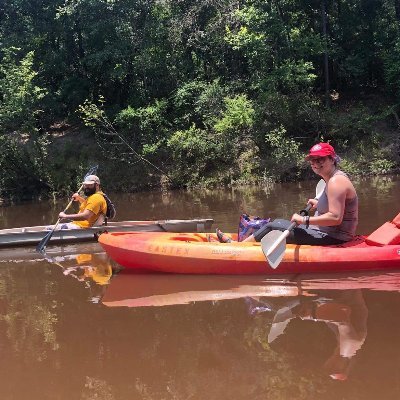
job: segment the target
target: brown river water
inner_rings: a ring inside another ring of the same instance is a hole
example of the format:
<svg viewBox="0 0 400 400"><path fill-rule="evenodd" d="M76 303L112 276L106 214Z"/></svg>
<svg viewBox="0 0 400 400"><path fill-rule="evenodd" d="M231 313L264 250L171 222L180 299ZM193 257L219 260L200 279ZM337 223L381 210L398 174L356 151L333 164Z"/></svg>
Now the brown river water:
<svg viewBox="0 0 400 400"><path fill-rule="evenodd" d="M128 274L110 261L96 242L61 246L48 245L46 260L32 248L0 249L0 399L78 400L83 399L111 400L252 399L399 399L400 393L400 271L372 273L295 275L291 276L211 276ZM239 215L243 212L266 217L287 217L304 207L306 200L313 196L315 181L254 188L112 195L117 208L117 220L155 220L159 219L214 218L215 226L227 231L236 231ZM360 202L359 234L367 234L400 212L400 176L385 176L356 181ZM51 224L69 201L65 199L55 202L44 201L0 208L0 228Z"/></svg>

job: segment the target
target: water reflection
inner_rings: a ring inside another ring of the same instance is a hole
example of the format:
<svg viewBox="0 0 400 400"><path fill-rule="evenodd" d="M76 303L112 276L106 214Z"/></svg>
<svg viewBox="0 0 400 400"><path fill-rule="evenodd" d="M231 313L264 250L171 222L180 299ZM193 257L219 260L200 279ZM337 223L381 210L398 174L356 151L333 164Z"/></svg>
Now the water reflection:
<svg viewBox="0 0 400 400"><path fill-rule="evenodd" d="M366 339L368 311L363 292L365 290L391 292L400 292L400 272L341 275L297 275L273 278L257 277L165 275L133 275L122 272L114 278L102 298L102 304L108 307L157 307L179 305L200 302L211 302L215 304L223 300L243 299L249 315L255 318L263 317L263 323L266 329L258 340L268 352L272 350L278 354L296 354L314 340L326 343L331 335L335 342L328 351L320 349L320 353L324 354L323 358L317 361L328 376L335 380L347 380L358 354ZM314 328L305 335L303 324L313 324ZM315 338L309 336L310 332L314 332Z"/></svg>
<svg viewBox="0 0 400 400"><path fill-rule="evenodd" d="M76 266L63 267L63 274L71 276L75 278L79 281L87 282L91 280L95 283L101 286L109 284L112 274L112 269L111 262L105 253L101 253L99 254L79 254L73 257L76 262Z"/></svg>
<svg viewBox="0 0 400 400"><path fill-rule="evenodd" d="M368 312L361 289L341 291L326 290L309 292L306 296L302 295L294 298L287 298L278 302L264 299L248 299L250 313L261 312L270 312L274 314L268 337L268 344L273 345L288 329L289 324L294 318L305 322L309 321L313 323L322 322L334 333L336 341L333 351L324 364L324 368L331 378L339 380L346 380L349 374L353 359L364 343L367 333L367 320Z"/></svg>
<svg viewBox="0 0 400 400"><path fill-rule="evenodd" d="M113 263L107 255L106 253L78 253L80 254L75 254L56 256L44 255L46 261L61 268L64 276L75 279L83 284L89 292L88 300L93 303L99 303L105 292L105 288L110 282L113 272ZM119 270L114 267L114 272Z"/></svg>
<svg viewBox="0 0 400 400"><path fill-rule="evenodd" d="M155 307L186 304L203 301L215 301L250 298L250 299L312 297L318 296L315 291L330 291L332 297L334 293L340 294L352 290L363 289L400 292L400 272L353 274L320 274L295 275L280 277L250 276L179 275L167 274L134 274L123 271L114 277L101 302L108 307L124 306L129 307Z"/></svg>

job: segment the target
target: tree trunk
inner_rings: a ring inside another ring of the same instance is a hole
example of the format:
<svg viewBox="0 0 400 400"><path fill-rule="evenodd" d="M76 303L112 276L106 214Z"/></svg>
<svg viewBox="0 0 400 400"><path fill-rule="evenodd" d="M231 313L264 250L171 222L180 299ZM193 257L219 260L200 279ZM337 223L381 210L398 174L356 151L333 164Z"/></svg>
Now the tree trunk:
<svg viewBox="0 0 400 400"><path fill-rule="evenodd" d="M324 59L324 70L325 92L325 101L326 107L329 107L330 103L330 99L329 94L330 90L329 67L328 51L327 24L327 16L326 12L327 8L326 0L322 0L321 8L322 20L322 25L324 42L325 46Z"/></svg>
<svg viewBox="0 0 400 400"><path fill-rule="evenodd" d="M396 18L400 26L400 0L395 0L394 2Z"/></svg>

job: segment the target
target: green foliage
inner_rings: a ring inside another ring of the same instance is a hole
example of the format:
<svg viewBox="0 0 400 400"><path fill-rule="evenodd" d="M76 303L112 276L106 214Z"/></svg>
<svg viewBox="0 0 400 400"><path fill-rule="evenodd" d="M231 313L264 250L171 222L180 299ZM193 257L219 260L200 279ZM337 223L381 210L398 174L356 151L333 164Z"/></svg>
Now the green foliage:
<svg viewBox="0 0 400 400"><path fill-rule="evenodd" d="M282 94L278 92L267 92L263 94L258 103L257 113L259 122L258 125L264 125L265 127L258 136L257 141L260 147L263 147L265 140L265 130L271 130L284 128L288 138L297 137L307 138L312 142L318 139L321 132L325 132L327 128L326 117L327 111L323 107L319 98L311 93L305 92L297 92L290 95Z"/></svg>
<svg viewBox="0 0 400 400"><path fill-rule="evenodd" d="M182 84L178 87L172 98L176 116L174 121L179 127L184 129L194 123L200 123L201 119L201 114L199 115L196 103L208 85L206 83L198 80L192 80Z"/></svg>
<svg viewBox="0 0 400 400"><path fill-rule="evenodd" d="M168 102L164 100L156 100L154 104L144 107L134 108L129 106L118 113L114 121L117 126L120 127L123 133L132 138L137 145L147 146L147 154L150 148L157 148L156 143L157 143L164 138L164 132L168 125L165 115L166 115Z"/></svg>
<svg viewBox="0 0 400 400"><path fill-rule="evenodd" d="M288 177L291 178L298 173L298 168L300 167L304 157L300 150L300 144L293 139L288 139L286 136L286 130L281 126L280 128L274 129L268 132L265 136L265 140L267 144L269 153L268 156L268 162L266 170L266 175L275 178L284 179Z"/></svg>
<svg viewBox="0 0 400 400"><path fill-rule="evenodd" d="M388 89L392 94L396 95L397 99L400 100L400 89L399 85L400 77L400 39L399 37L393 47L384 51L383 55L384 69L384 75L386 83Z"/></svg>
<svg viewBox="0 0 400 400"><path fill-rule="evenodd" d="M262 72L272 66L274 53L271 44L273 40L280 36L279 29L280 31L279 20L274 20L273 15L274 11L265 7L257 2L245 2L241 8L235 10L229 25L225 26L225 33L224 40L236 51L245 56L248 61L250 70L254 73L256 68L261 68ZM260 58L264 59L264 65L262 66Z"/></svg>
<svg viewBox="0 0 400 400"><path fill-rule="evenodd" d="M30 51L24 56L21 59L19 55L21 49L14 47L3 49L3 57L0 66L0 132L5 133L9 130L18 128L31 130L35 127L36 119L41 111L39 107L40 100L45 96L46 91L35 84L35 79L38 74L33 67L34 52Z"/></svg>
<svg viewBox="0 0 400 400"><path fill-rule="evenodd" d="M222 111L225 103L224 101L225 95L229 90L220 84L219 80L214 80L214 81L206 85L195 101L195 111L202 121L206 126L211 126L216 115L219 115Z"/></svg>
<svg viewBox="0 0 400 400"><path fill-rule="evenodd" d="M256 184L262 181L262 178L260 172L260 168L261 160L258 146L251 140L249 139L242 144L242 149L238 155L237 159L231 161L237 171L234 183L244 185Z"/></svg>
<svg viewBox="0 0 400 400"><path fill-rule="evenodd" d="M98 104L95 103L87 99L82 103L84 104L79 105L78 110L77 110L85 125L92 128L96 128L99 122L107 120L106 114L104 110L104 106L105 100L103 96L99 96L98 100Z"/></svg>
<svg viewBox="0 0 400 400"><path fill-rule="evenodd" d="M0 175L0 196L16 199L23 198L30 198L35 195L36 196L51 189L51 179L48 167L45 162L47 155L48 138L44 136L31 141L29 146L23 144L22 138L7 136L0 136L0 168L2 172Z"/></svg>
<svg viewBox="0 0 400 400"><path fill-rule="evenodd" d="M253 125L255 112L251 101L247 99L247 96L241 94L231 98L227 97L224 99L225 109L221 118L216 121L213 128L218 134L231 134L235 133L239 136L238 131L249 128Z"/></svg>
<svg viewBox="0 0 400 400"><path fill-rule="evenodd" d="M297 61L287 60L280 65L260 83L263 89L269 92L273 91L277 91L281 93L287 93L291 95L295 92L310 88L317 77L313 72L314 68L311 62L301 60Z"/></svg>
<svg viewBox="0 0 400 400"><path fill-rule="evenodd" d="M226 155L224 155L224 143L217 140L205 131L198 128L193 124L188 130L174 132L167 142L167 146L174 160L174 166L171 173L177 182L183 184L187 183L190 186L195 186L206 182L210 177L211 173L218 169L219 161L226 160Z"/></svg>
<svg viewBox="0 0 400 400"><path fill-rule="evenodd" d="M0 42L0 134L16 133L21 140L12 148L22 169L24 151L31 157L33 171L44 176L49 191L62 189L37 161L36 146L46 150L47 146L38 142L42 134L56 119L74 122L77 107L85 125L95 130L97 142L103 149L103 157L121 162L148 165L140 179L152 181L168 173L174 174L180 185L220 181L232 183L254 182L264 169L268 175L285 179L298 177L304 167L297 163L298 152L323 137L350 154L360 143L370 143L374 151L387 145L375 142L377 131L396 139L395 128L386 123L399 115L399 84L400 70L399 11L387 0L326 2L326 26L322 23L321 2L245 0L184 0L142 1L44 0L32 2L9 0L1 7ZM371 159L349 156L354 165L368 172L387 171L398 164L399 143L397 139L391 142L391 151ZM175 171L178 161L190 163L184 164L193 174ZM66 162L71 150L66 145L66 151L53 153ZM324 96L330 89L336 96L329 106ZM79 164L87 155L81 150L78 159ZM285 146L295 150L284 155ZM325 55L328 60L328 76L325 70ZM386 106L380 105L383 92ZM384 106L392 112L384 114Z"/></svg>
<svg viewBox="0 0 400 400"><path fill-rule="evenodd" d="M351 174L363 176L382 174L385 174L393 172L396 166L395 158L392 153L394 149L390 142L390 138L386 138L382 135L372 134L366 138L361 138L358 142L354 142L347 150L346 157L341 161L340 165L342 169Z"/></svg>
<svg viewBox="0 0 400 400"><path fill-rule="evenodd" d="M237 32L233 32L229 27L226 27L226 33L225 40L231 45L234 50L238 50L244 48L251 47L249 46L255 47L260 44L262 44L265 40L265 35L252 32L245 26L241 26Z"/></svg>
<svg viewBox="0 0 400 400"><path fill-rule="evenodd" d="M344 110L333 110L325 112L325 124L327 128L328 135L325 137L335 141L338 145L351 146L368 137L373 140L374 136L373 122L376 120L369 109L365 105L357 104L348 104Z"/></svg>
<svg viewBox="0 0 400 400"><path fill-rule="evenodd" d="M360 172L360 165L364 164L363 162L362 164L356 160L353 160L349 158L345 158L341 160L340 165L340 169L351 175L355 175Z"/></svg>
<svg viewBox="0 0 400 400"><path fill-rule="evenodd" d="M392 160L375 158L375 159L370 162L369 167L371 173L376 174L382 174L392 172L395 166L395 164Z"/></svg>
<svg viewBox="0 0 400 400"><path fill-rule="evenodd" d="M154 142L158 134L154 134L150 137L145 135L145 129L150 129L154 123L156 127L160 117L159 110L163 110L164 103L160 102L155 105L161 107L149 107L145 109L137 110L129 107L118 115L117 120L124 128L121 132L116 128L114 123L108 118L103 108L104 104L104 98L100 96L97 104L89 100L85 100L83 104L79 106L78 111L82 119L87 126L93 129L96 134L97 143L102 151L104 156L110 159L131 164L141 162L162 174L162 179L167 179L172 183L171 179L168 175L162 168L158 166L159 160L155 159L154 164L147 156L154 156L158 150L162 141ZM136 126L139 130L144 129L137 136L135 132L129 132ZM150 143L144 143L143 140L148 140Z"/></svg>

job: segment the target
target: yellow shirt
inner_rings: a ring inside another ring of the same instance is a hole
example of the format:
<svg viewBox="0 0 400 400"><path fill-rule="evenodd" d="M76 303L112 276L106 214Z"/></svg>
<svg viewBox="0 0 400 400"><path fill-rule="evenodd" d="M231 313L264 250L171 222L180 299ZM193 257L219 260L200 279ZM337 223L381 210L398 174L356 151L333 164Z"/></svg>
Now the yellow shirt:
<svg viewBox="0 0 400 400"><path fill-rule="evenodd" d="M99 191L88 197L85 201L80 204L79 213L81 213L85 210L89 210L94 214L88 220L74 221L72 222L82 228L88 228L92 226L97 220L100 214L106 214L107 209L107 205L103 195L101 191Z"/></svg>

